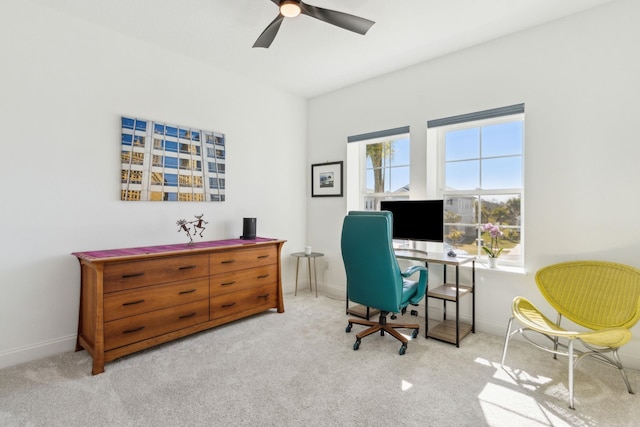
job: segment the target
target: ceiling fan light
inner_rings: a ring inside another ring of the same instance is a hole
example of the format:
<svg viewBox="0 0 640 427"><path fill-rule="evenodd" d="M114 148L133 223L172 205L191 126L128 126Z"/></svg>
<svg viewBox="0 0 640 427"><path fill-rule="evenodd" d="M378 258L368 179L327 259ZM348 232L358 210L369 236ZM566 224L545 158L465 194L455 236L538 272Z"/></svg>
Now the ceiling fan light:
<svg viewBox="0 0 640 427"><path fill-rule="evenodd" d="M279 7L280 9L280 13L285 17L291 18L298 16L301 12L300 5L295 1L285 1L287 0L281 2Z"/></svg>

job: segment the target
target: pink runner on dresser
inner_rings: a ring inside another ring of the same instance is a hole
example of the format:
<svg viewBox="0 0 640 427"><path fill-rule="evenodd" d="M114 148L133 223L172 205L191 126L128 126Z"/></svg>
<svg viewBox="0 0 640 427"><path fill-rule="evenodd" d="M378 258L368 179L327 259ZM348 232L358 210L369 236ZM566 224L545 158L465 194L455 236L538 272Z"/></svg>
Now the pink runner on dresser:
<svg viewBox="0 0 640 427"><path fill-rule="evenodd" d="M258 237L255 239L248 240L240 239L233 239L176 244L128 248L102 250L82 252L75 252L71 254L77 257L88 260L92 260L128 256L140 255L159 254L169 252L190 250L203 249L224 246L246 245L272 241L277 240L272 238L264 238Z"/></svg>

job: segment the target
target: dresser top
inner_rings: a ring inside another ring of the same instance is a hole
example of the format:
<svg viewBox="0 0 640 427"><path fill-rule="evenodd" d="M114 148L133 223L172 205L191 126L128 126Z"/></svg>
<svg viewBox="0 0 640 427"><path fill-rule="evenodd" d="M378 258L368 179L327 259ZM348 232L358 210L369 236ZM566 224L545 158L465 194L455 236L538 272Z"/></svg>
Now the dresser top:
<svg viewBox="0 0 640 427"><path fill-rule="evenodd" d="M162 255L174 253L196 252L211 249L222 249L226 247L248 246L257 244L279 242L279 239L258 237L254 239L247 240L243 239L231 239L188 243L151 246L128 248L100 250L81 252L74 252L71 254L82 260L92 261L109 260L124 258L144 256Z"/></svg>

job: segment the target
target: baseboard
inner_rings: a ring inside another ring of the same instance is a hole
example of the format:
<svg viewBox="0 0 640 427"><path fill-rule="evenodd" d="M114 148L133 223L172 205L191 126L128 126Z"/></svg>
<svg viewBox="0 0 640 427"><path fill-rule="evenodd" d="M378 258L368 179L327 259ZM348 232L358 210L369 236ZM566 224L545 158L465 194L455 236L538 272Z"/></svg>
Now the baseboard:
<svg viewBox="0 0 640 427"><path fill-rule="evenodd" d="M53 355L74 350L76 342L76 334L72 335L16 348L0 352L0 369L47 357Z"/></svg>

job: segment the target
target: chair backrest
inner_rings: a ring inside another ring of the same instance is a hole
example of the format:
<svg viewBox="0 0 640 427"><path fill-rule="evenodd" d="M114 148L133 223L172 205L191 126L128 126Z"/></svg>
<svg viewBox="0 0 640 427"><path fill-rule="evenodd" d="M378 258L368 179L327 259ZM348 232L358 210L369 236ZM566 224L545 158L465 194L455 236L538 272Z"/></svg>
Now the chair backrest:
<svg viewBox="0 0 640 427"><path fill-rule="evenodd" d="M540 291L548 302L562 315L577 324L593 330L614 327L631 328L640 318L640 270L626 265L611 262L597 261L573 261L551 265L540 269L536 275L536 281Z"/></svg>
<svg viewBox="0 0 640 427"><path fill-rule="evenodd" d="M384 211L351 211L344 219L341 240L342 255L346 271L348 299L354 302L389 312L400 312L402 299L403 278L393 249L392 234L392 213Z"/></svg>

